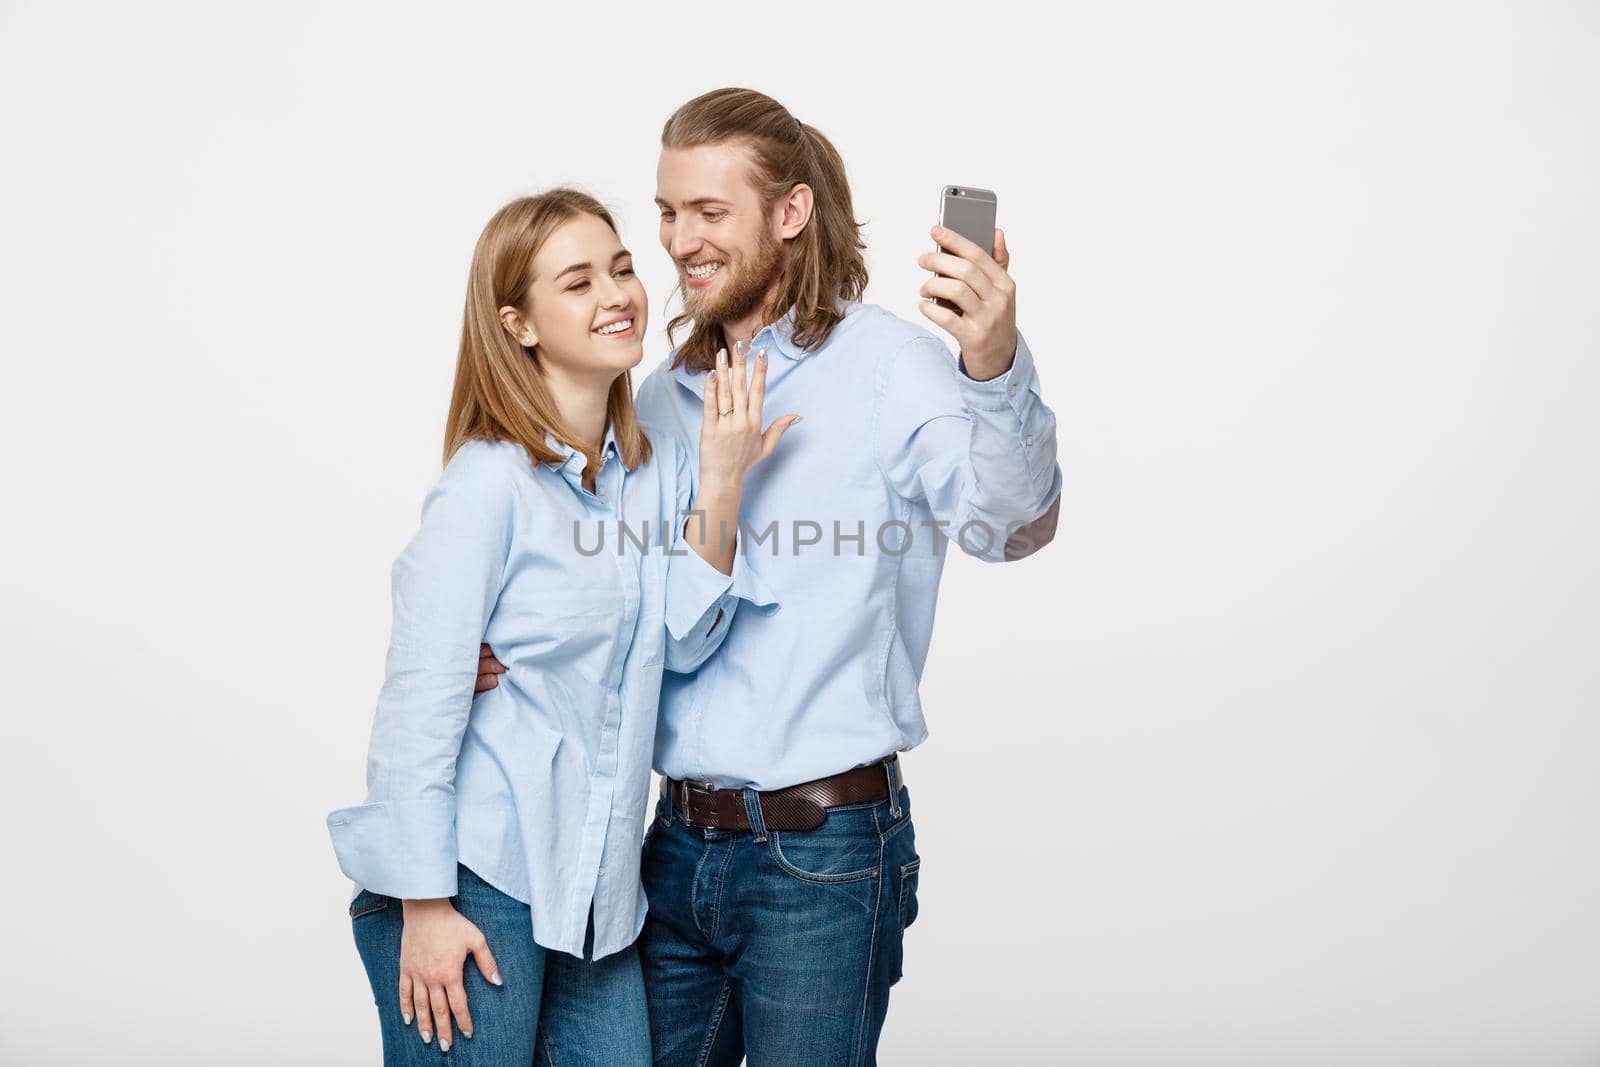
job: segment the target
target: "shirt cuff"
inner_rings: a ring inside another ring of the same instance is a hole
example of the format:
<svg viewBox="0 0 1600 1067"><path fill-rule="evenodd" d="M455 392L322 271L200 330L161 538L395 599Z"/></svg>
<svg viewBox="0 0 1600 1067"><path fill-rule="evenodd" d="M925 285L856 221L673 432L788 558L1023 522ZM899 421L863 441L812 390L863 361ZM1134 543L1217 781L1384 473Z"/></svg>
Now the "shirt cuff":
<svg viewBox="0 0 1600 1067"><path fill-rule="evenodd" d="M1029 402L1036 378L1034 362L1031 352L1019 329L1016 351L1012 364L1008 370L995 378L984 381L975 381L967 375L963 359L958 355L958 379L964 400L972 409L1003 410L1011 408L1021 420L1025 413L1024 405Z"/></svg>
<svg viewBox="0 0 1600 1067"><path fill-rule="evenodd" d="M419 800L370 803L334 811L326 819L341 869L352 881L371 892L401 899L429 899L456 896L458 863L454 797L442 797Z"/></svg>
<svg viewBox="0 0 1600 1067"><path fill-rule="evenodd" d="M744 600L758 607L772 607L777 605L776 597L750 566L743 552L735 550L732 575L724 575L680 540L677 547L682 551L671 559L668 570L665 619L669 635L676 640L683 640L709 615L720 609L731 614L737 600Z"/></svg>

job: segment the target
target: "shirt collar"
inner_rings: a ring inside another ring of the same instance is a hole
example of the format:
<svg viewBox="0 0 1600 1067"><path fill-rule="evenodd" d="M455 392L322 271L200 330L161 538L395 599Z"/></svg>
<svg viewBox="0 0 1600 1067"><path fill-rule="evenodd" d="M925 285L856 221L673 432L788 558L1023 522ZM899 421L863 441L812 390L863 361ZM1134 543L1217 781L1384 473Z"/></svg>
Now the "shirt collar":
<svg viewBox="0 0 1600 1067"><path fill-rule="evenodd" d="M797 311L792 307L782 318L762 328L751 341L751 351L765 347L792 361L799 361L815 353L815 349L807 350L794 341L793 336ZM703 397L703 389L706 376L704 372L695 372L682 363L671 371L673 376L697 395ZM833 303L836 310L842 315L847 315L858 305L854 302L835 297Z"/></svg>
<svg viewBox="0 0 1600 1067"><path fill-rule="evenodd" d="M545 439L547 446L561 456L560 460L546 461L546 465L554 469L563 469L580 476L587 462L582 451L559 440L553 434L547 433ZM602 468L610 458L618 453L618 448L613 427L609 419L600 451L600 464Z"/></svg>
<svg viewBox="0 0 1600 1067"><path fill-rule="evenodd" d="M811 353L794 342L793 338L797 309L791 308L781 319L763 329L752 342L752 347L761 347L761 338L763 333L770 337L771 346L780 354L794 360L802 359Z"/></svg>

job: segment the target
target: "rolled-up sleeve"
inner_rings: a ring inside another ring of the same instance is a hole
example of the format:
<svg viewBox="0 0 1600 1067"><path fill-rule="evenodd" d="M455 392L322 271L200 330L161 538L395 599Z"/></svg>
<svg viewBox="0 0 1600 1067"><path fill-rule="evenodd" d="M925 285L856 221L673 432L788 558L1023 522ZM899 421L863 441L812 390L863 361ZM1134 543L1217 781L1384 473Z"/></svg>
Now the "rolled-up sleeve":
<svg viewBox="0 0 1600 1067"><path fill-rule="evenodd" d="M681 674L694 671L722 644L741 600L763 610L778 611L778 600L754 570L742 551L735 551L732 575L721 573L684 542L683 523L700 521L689 514L694 492L694 471L683 445L673 439L677 460L677 526L667 573L665 620L667 631L665 667Z"/></svg>
<svg viewBox="0 0 1600 1067"><path fill-rule="evenodd" d="M1042 399L1032 353L1019 333L1014 364L1002 375L983 382L971 380L945 346L930 334L918 334L881 360L876 383L873 446L880 470L895 491L908 500L925 501L945 533L970 554L989 561L1019 558L1015 542L1008 553L1007 542L1017 531L1027 529L1035 535L1030 552L1053 536L1055 505L1061 489L1054 414ZM1048 533L1035 521L1049 515Z"/></svg>
<svg viewBox="0 0 1600 1067"><path fill-rule="evenodd" d="M392 569L393 621L384 683L379 696L368 756L366 804L333 811L327 821L341 868L357 884L373 892L400 898L446 898L456 893L455 769L474 694L479 646L501 590L511 540L515 509L515 486L499 455L487 444L473 441L459 450L424 503L420 528Z"/></svg>

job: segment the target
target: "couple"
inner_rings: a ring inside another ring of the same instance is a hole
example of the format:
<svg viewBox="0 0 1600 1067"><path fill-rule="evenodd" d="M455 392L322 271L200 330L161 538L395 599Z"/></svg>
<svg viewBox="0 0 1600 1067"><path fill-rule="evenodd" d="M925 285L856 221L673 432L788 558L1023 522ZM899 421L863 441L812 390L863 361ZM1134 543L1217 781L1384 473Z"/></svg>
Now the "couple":
<svg viewBox="0 0 1600 1067"><path fill-rule="evenodd" d="M958 357L927 331L859 301L868 280L843 162L828 140L758 91L723 88L686 103L665 124L656 181L661 243L678 269L689 336L632 396L630 370L641 361L648 301L609 213L592 198L563 188L508 204L489 221L473 255L441 477L425 501L420 530L393 566L393 632L369 750L367 802L328 816L340 866L359 888L348 910L378 1008L386 1063L774 1065L871 1065L916 904L919 859L897 754L926 738L918 694L947 540L986 560L1017 559L1051 539L1060 502L1054 417L1040 398L1031 355L1017 333L1005 242L997 230L995 256L942 229L920 261L928 280L921 312L960 341ZM663 775L662 792L644 833L651 766ZM768 398L782 415L762 429Z"/></svg>

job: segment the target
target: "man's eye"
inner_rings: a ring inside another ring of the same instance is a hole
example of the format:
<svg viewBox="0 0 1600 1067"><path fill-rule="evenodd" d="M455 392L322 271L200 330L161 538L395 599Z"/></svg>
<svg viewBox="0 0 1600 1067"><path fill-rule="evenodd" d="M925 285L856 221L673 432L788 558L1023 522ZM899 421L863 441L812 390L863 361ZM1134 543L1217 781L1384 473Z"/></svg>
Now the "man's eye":
<svg viewBox="0 0 1600 1067"><path fill-rule="evenodd" d="M708 221L716 222L723 218L726 213L724 212L704 212L703 217Z"/></svg>
<svg viewBox="0 0 1600 1067"><path fill-rule="evenodd" d="M674 217L674 213L669 211L662 211L660 217L662 221L672 221Z"/></svg>

